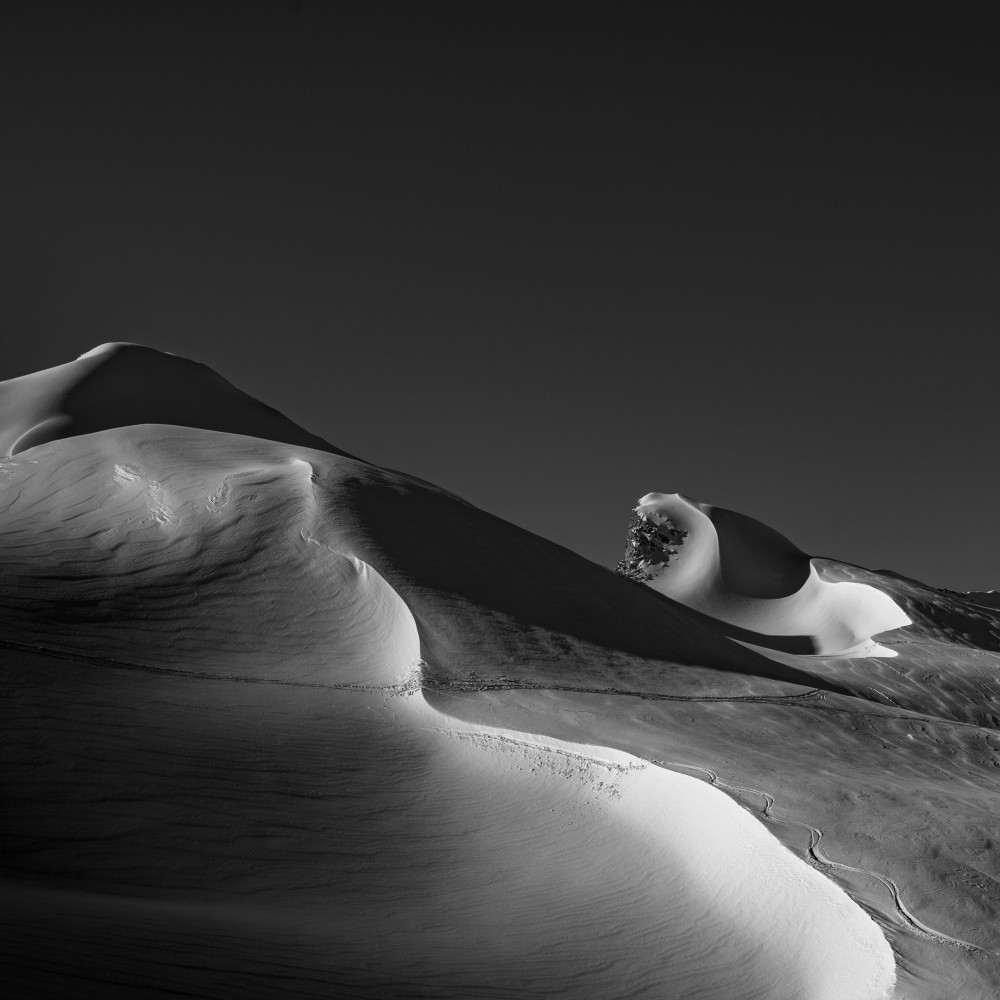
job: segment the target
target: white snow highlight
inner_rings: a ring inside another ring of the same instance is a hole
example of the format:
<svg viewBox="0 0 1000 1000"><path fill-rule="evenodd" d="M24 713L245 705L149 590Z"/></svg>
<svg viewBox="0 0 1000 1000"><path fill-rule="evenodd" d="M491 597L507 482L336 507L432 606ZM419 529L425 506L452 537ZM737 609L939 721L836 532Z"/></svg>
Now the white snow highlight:
<svg viewBox="0 0 1000 1000"><path fill-rule="evenodd" d="M814 813L851 786L834 767L839 740L868 738L886 750L894 731L845 721L870 706L797 667L805 657L757 656L729 638L720 621L762 636L808 637L818 657L872 656L880 632L910 623L897 604L871 585L829 580L787 540L748 518L663 493L645 496L638 509L687 533L649 584L675 604L420 481L346 457L199 366L130 345L106 345L67 365L1 385L0 389L0 523L3 686L11 808L2 833L14 848L4 927L68 983L90 983L111 967L123 984L183 995L368 995L527 998L738 1000L884 1000L893 990L896 963L883 929L847 893L862 899L891 932L974 950L962 926L952 935L921 884L855 853L876 839ZM723 791L747 793L752 781L768 802L763 815L790 847ZM688 753L718 788L660 765ZM895 892L895 908L879 909L851 879ZM770 805L792 783L801 795L786 804L788 823ZM24 964L33 988L45 971L33 956ZM802 752L804 772L783 769L791 751Z"/></svg>
<svg viewBox="0 0 1000 1000"><path fill-rule="evenodd" d="M888 595L867 584L824 581L807 556L776 532L751 518L675 494L649 493L640 499L635 511L644 517L668 520L686 535L667 566L657 568L647 586L698 611L763 636L804 636L812 639L815 655L844 657L865 656L896 656L895 652L872 641L874 635L912 624L910 618Z"/></svg>

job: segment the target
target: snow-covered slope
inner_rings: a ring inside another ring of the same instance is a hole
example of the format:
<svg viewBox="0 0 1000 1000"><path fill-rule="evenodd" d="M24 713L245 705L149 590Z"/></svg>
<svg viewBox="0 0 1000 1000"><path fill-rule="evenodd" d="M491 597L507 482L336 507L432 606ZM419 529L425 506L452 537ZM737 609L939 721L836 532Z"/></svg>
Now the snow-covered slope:
<svg viewBox="0 0 1000 1000"><path fill-rule="evenodd" d="M0 454L9 456L50 441L110 428L148 423L171 424L256 436L337 453L342 453L324 440L297 426L281 413L242 392L206 366L132 343L107 343L85 353L76 360L51 369L8 380L0 385Z"/></svg>
<svg viewBox="0 0 1000 1000"><path fill-rule="evenodd" d="M1000 616L916 584L822 559L810 564L824 584L873 588L914 623L892 633L896 659L801 654L751 642L766 622L689 605L611 572L418 480L353 459L307 435L241 394L215 417L183 403L219 377L181 360L129 347L129 389L100 395L120 402L98 417L80 408L62 368L0 385L0 411L13 455L0 463L0 652L5 810L0 815L6 979L17 996L79 996L94 981L129 996L543 997L870 998L886 996L895 974L905 997L991 997L1000 981L991 855L996 758L982 704L995 695ZM174 410L128 409L119 400L140 398L144 378L174 388ZM828 636L827 619L801 598L786 607L810 626L791 634ZM33 426L71 410L74 424L23 441ZM980 645L957 639L965 615L980 615ZM732 564L787 584L763 557ZM935 679L928 664L943 655L951 668ZM724 577L726 601L748 583ZM785 600L794 593L751 594L752 600Z"/></svg>
<svg viewBox="0 0 1000 1000"><path fill-rule="evenodd" d="M849 656L895 656L894 652L873 642L873 635L912 624L906 614L886 593L871 585L846 581L831 582L822 578L807 556L781 535L750 517L673 494L649 493L640 499L634 512L622 571L667 596L718 619L760 634L762 646L770 646L774 637L798 637L804 640L806 654Z"/></svg>

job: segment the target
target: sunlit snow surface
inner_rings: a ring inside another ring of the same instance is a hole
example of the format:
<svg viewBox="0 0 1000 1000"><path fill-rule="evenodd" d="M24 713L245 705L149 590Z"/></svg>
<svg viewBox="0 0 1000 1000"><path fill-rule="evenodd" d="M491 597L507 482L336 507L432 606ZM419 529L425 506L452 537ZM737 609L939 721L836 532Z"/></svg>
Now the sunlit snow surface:
<svg viewBox="0 0 1000 1000"><path fill-rule="evenodd" d="M685 535L669 565L658 569L648 586L712 617L770 636L802 636L811 640L816 655L895 657L896 652L873 641L871 636L912 624L908 615L885 593L870 584L823 580L806 556L776 532L750 518L674 494L650 493L640 499L635 511L646 518L666 519Z"/></svg>
<svg viewBox="0 0 1000 1000"><path fill-rule="evenodd" d="M994 997L1000 984L993 838L1000 742L994 739L1000 621L991 609L827 559L807 563L824 584L875 589L907 622L871 621L856 634L900 653L895 659L797 650L805 630L767 634L631 582L417 480L326 451L219 431L131 421L134 425L46 441L0 462L0 533L3 693L2 932L6 985L17 996L79 996L96 983L110 996L457 997L867 998L896 997ZM73 385L63 371L58 389L31 412L32 427L51 419ZM760 540L725 528L730 552ZM748 581L730 572L729 592L747 590ZM788 583L780 564L767 593Z"/></svg>
<svg viewBox="0 0 1000 1000"><path fill-rule="evenodd" d="M366 474L358 463L248 439L146 428L97 434L44 446L5 464L2 546L8 572L9 630L19 642L93 658L57 660L26 650L13 655L12 696L23 741L60 744L79 779L70 804L19 832L49 844L17 860L34 879L15 893L29 913L64 895L74 916L46 921L44 933L74 937L92 914L88 943L126 962L123 942L102 937L133 912L174 950L191 926L224 922L227 906L240 909L232 935L257 949L261 937L291 966L298 948L345 989L363 987L377 966L388 981L451 995L516 995L843 998L881 996L892 977L892 953L874 922L836 885L804 864L719 790L626 753L460 721L430 707L419 690L420 651L416 623L400 597L350 546L343 526L330 517L324 479ZM10 793L31 799L55 771L49 759L32 761L11 775ZM215 968L211 947L187 944L199 969ZM69 820L73 847L48 843ZM267 925L275 917L291 926L271 941ZM176 969L166 981L184 989L184 975Z"/></svg>

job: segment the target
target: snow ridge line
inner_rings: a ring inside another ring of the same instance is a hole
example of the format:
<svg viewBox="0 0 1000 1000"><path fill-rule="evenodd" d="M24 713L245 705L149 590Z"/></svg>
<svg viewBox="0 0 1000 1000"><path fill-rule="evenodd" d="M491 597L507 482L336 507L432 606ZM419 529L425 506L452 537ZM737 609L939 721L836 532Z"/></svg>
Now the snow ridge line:
<svg viewBox="0 0 1000 1000"><path fill-rule="evenodd" d="M877 872L833 861L818 849L823 833L821 829L774 812L774 797L763 790L722 781L714 770L699 765L648 758L648 763L667 768L685 768L707 774L710 783L720 788L760 795L765 804L760 816L766 821L795 826L808 831L810 840L807 850L807 862L819 870L838 870L873 877L889 890L895 908L904 922L917 934L942 945L992 957L998 954L986 948L940 932L923 923L904 902L899 886L891 877ZM333 690L380 692L396 695L413 695L426 686L431 690L448 690L424 684L423 662L417 663L406 681L390 685L338 684L191 671L81 654L0 638L0 646L12 649L108 668L202 680ZM542 749L621 771L636 770L637 766L623 766L525 740L480 731L477 735L536 750ZM825 695L817 689L797 695L782 697L745 696L717 697L651 695L666 700L695 701L752 701L783 702ZM518 689L539 690L560 690L644 697L642 693L605 689L589 689L555 686L518 685ZM514 689L498 686L481 688L459 687L458 691ZM469 734L456 730L442 730L450 735L463 736Z"/></svg>
<svg viewBox="0 0 1000 1000"><path fill-rule="evenodd" d="M444 692L533 691L562 691L572 693L610 695L651 700L690 702L741 702L771 704L804 704L813 710L859 718L893 719L907 721L919 720L936 724L994 731L994 727L940 717L932 714L893 706L905 714L891 714L887 712L866 712L825 703L829 692L818 689L810 689L801 693L784 695L733 695L703 696L674 695L666 693L614 688L603 688L539 683L517 680L480 681L472 680L450 680L432 677L424 679L427 690ZM866 702L881 707L878 702Z"/></svg>
<svg viewBox="0 0 1000 1000"><path fill-rule="evenodd" d="M108 668L163 674L196 679L336 690L365 690L410 693L418 689L441 693L469 693L499 691L555 691L691 703L731 703L738 702L794 705L801 704L814 710L853 716L908 720L921 719L941 724L980 729L986 728L975 724L944 719L917 712L906 715L892 715L875 712L859 712L819 703L826 700L827 693L815 688L797 694L766 696L742 695L679 695L627 689L586 687L514 681L462 681L448 682L438 678L428 678L423 672L427 665L424 661L419 666L419 674L397 685L330 684L326 683L261 677L229 673L214 673L153 665L107 657L103 657L0 638L0 646Z"/></svg>
<svg viewBox="0 0 1000 1000"><path fill-rule="evenodd" d="M994 957L998 954L983 947L940 932L921 921L904 902L899 885L890 877L878 872L833 861L820 851L819 846L823 833L821 829L775 812L773 796L763 790L728 782L722 781L714 770L699 765L650 759L651 764L669 768L679 767L702 772L708 776L709 782L719 788L759 795L764 799L764 807L760 814L765 821L794 826L808 831L810 839L806 859L811 866L821 871L832 869L873 877L889 890L895 908L905 924L918 935L942 945L958 949L967 953L974 953ZM741 803L750 813L755 811Z"/></svg>
<svg viewBox="0 0 1000 1000"><path fill-rule="evenodd" d="M665 700L689 702L726 702L741 701L781 703L815 697L825 697L818 689L786 696L687 696L603 688L580 688L569 686L495 683L485 682L478 686L463 681L454 685L428 680L424 674L425 662L419 663L406 681L392 685L332 684L316 681L307 681L260 677L229 673L215 673L148 664L57 649L41 645L0 638L0 648L4 647L97 666L195 679L322 689L396 692L411 693L419 689L437 692L469 693L496 690L518 690L561 691L634 697L652 700Z"/></svg>
<svg viewBox="0 0 1000 1000"><path fill-rule="evenodd" d="M544 751L561 757L599 766L607 770L622 774L646 770L650 762L644 761L622 764L606 760L596 756L552 746L544 742L511 736L480 729L472 731L440 728L439 731L450 737L472 741L479 740L496 742L502 745L535 751Z"/></svg>
<svg viewBox="0 0 1000 1000"><path fill-rule="evenodd" d="M596 688L514 681L480 682L464 681L448 682L438 678L428 678L423 672L427 662L418 665L419 674L398 685L333 684L234 674L193 671L96 656L0 638L0 646L108 668L165 674L196 679L336 690L362 690L410 693L418 689L441 693L469 693L499 691L544 691L635 697L640 699L696 703L731 703L738 702L795 705L801 704L814 710L851 716L909 720L919 719L938 724L980 729L988 728L971 723L945 719L915 711L906 715L893 715L876 712L860 712L819 703L827 698L826 692L814 688L797 694L767 696L741 695L697 696L612 688Z"/></svg>
<svg viewBox="0 0 1000 1000"><path fill-rule="evenodd" d="M481 681L469 680L451 681L439 678L428 678L425 685L430 691L475 692L516 690L547 691L636 697L645 700L663 700L667 701L780 703L810 699L824 699L826 694L818 689L810 689L801 693L785 695L720 695L716 696L676 695L658 692L623 689L608 687L603 688L553 684L544 684L525 681Z"/></svg>
<svg viewBox="0 0 1000 1000"><path fill-rule="evenodd" d="M190 679L317 689L369 691L397 694L413 694L422 688L422 663L416 664L407 679L397 684L379 685L351 684L333 684L317 681L290 680L237 674L187 670L173 667L159 666L84 654L0 638L0 648L4 647L89 665L128 671L173 676Z"/></svg>

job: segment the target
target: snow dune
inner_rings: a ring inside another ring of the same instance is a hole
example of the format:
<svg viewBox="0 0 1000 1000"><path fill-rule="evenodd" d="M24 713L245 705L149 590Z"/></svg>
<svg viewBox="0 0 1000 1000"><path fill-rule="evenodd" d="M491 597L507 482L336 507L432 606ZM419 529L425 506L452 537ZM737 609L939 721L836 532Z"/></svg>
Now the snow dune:
<svg viewBox="0 0 1000 1000"><path fill-rule="evenodd" d="M615 830L591 838L586 855L592 873L611 871L620 890L632 870L658 874L641 891L628 894L632 901L645 897L653 904L644 936L652 929L665 940L664 955L671 955L650 992L658 996L666 985L672 996L695 998L741 997L888 998L895 982L891 949L871 920L842 890L787 851L758 821L707 784L618 751L512 731L459 727L452 721L448 733L490 757L492 767L510 764L537 777L571 778L594 825L602 821Z"/></svg>
<svg viewBox="0 0 1000 1000"><path fill-rule="evenodd" d="M0 454L11 455L50 441L110 428L149 423L173 424L266 438L342 454L336 447L303 429L271 407L247 395L206 366L135 344L108 342L61 366L5 381L0 388Z"/></svg>
<svg viewBox="0 0 1000 1000"><path fill-rule="evenodd" d="M764 648L770 635L807 638L812 647L807 653L842 657L859 656L896 656L895 652L872 641L874 635L912 624L908 616L890 596L873 586L845 581L831 582L821 578L810 558L777 532L750 517L674 494L650 493L640 499L635 510L639 516L655 524L670 525L675 533L674 552L667 564L646 565L651 574L648 587L712 617L759 634Z"/></svg>
<svg viewBox="0 0 1000 1000"><path fill-rule="evenodd" d="M773 662L730 641L682 605L672 604L563 549L409 477L348 458L253 438L171 426L140 425L50 442L0 463L0 543L6 546L6 576L0 580L9 637L32 634L44 617L50 642L68 652L127 659L139 633L146 644L144 663L182 668L204 640L202 621L211 616L226 633L216 660L218 671L238 662L243 672L290 673L297 680L322 680L330 670L327 650L344 641L350 616L326 614L342 600L337 578L326 571L335 554L363 562L385 579L415 619L423 655L437 674L451 676L522 665L526 658L567 671L579 656L579 645L704 664L804 685L831 686L820 678ZM84 527L91 507L103 511L100 527Z"/></svg>
<svg viewBox="0 0 1000 1000"><path fill-rule="evenodd" d="M324 684L397 683L411 674L421 655L416 625L409 608L379 573L351 551L342 551L319 531L311 465L288 447L218 434L209 436L164 426L151 433L161 444L150 444L148 428L115 430L51 443L0 463L0 546L8 572L0 587L4 599L6 637L81 655L140 662L152 667Z"/></svg>
<svg viewBox="0 0 1000 1000"><path fill-rule="evenodd" d="M879 998L894 978L891 954L879 928L841 889L806 866L720 791L617 751L459 721L428 705L418 689L423 653L414 616L392 585L360 555L371 544L353 530L356 512L338 506L336 487L365 472L361 463L253 439L168 428L117 429L36 447L5 462L0 543L8 573L1 586L6 636L21 648L7 654L7 712L20 746L63 745L58 761L34 754L12 773L6 841L51 845L16 857L5 874L33 882L10 893L21 953L39 956L55 937L73 939L70 966L84 970L102 955L133 987L148 963L150 934L186 957L161 983L182 994L194 989L193 975L232 983L223 963L233 948L289 965L296 995L310 996L317 977L345 996L363 996L378 967L399 995L748 998ZM60 803L60 772L68 765L79 775L71 798L53 812L32 805L37 788ZM225 952L190 944L187 928L221 927L235 940ZM449 607L422 590L415 602L425 622ZM56 835L67 814L74 818L70 848ZM424 525L410 524L426 546L434 541ZM444 518L458 502L436 495Z"/></svg>
<svg viewBox="0 0 1000 1000"><path fill-rule="evenodd" d="M4 978L34 995L71 995L88 981L110 982L130 996L287 996L402 997L682 997L698 1000L872 1000L886 996L893 979L892 955L878 927L840 888L805 865L719 790L621 752L457 720L433 707L413 688L276 685L210 675L211 662L193 663L191 673L151 674L119 665L79 664L21 650L5 659L5 727L21 751L18 768L5 761L8 811L0 821L7 852L0 929L11 951Z"/></svg>
<svg viewBox="0 0 1000 1000"><path fill-rule="evenodd" d="M966 997L987 997L1000 976L968 946L990 905L963 888L985 865L971 777L992 746L964 721L968 697L931 698L927 660L897 657L891 676L870 659L875 636L910 622L892 588L811 560L758 521L679 498L649 495L639 507L686 533L675 557L644 588L418 480L346 456L197 365L132 346L111 345L62 367L0 385L0 587L4 811L0 932L10 948L9 979L25 995L75 995L96 979L141 996L519 997L882 1000L892 994L895 948L907 998L933 998L959 967ZM907 790L952 765L942 746L960 762L964 783L934 786L943 805L917 830L877 822L882 807L909 818L927 804ZM962 666L948 682L985 690L996 668ZM765 797L768 828L720 789ZM770 640L805 641L811 654L777 664ZM896 754L897 787L879 792L885 753ZM819 831L822 812L823 865L802 844L803 831ZM877 893L898 885L913 925ZM716 788L653 761L719 776ZM732 639L758 637L766 657ZM944 851L940 871L921 862Z"/></svg>

